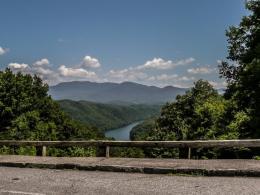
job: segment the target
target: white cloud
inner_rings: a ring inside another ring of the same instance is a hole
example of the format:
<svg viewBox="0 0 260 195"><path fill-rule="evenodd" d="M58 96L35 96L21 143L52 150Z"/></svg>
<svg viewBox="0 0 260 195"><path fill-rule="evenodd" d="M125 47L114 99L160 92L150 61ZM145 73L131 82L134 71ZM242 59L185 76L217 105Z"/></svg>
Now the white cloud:
<svg viewBox="0 0 260 195"><path fill-rule="evenodd" d="M41 78L43 79L43 81L49 84L56 84L60 82L79 80L97 80L98 78L95 72L91 71L86 70L88 69L80 68L75 66L69 67L62 65L59 68L55 69L51 68L48 66L50 63L48 59L46 57L35 62L31 65L30 65L23 63L11 63L7 66L15 72L19 71L23 73L34 75L35 74Z"/></svg>
<svg viewBox="0 0 260 195"><path fill-rule="evenodd" d="M181 65L186 65L196 60L193 58L189 58L181 60L174 62L170 60L165 60L161 58L154 58L151 60L147 61L142 65L141 65L135 67L131 67L119 70L110 70L108 74L109 78L113 80L122 81L128 80L133 81L146 81L169 79L165 75L161 75L157 77L149 76L148 77L149 71L155 70L158 71L163 71L174 68ZM172 74L171 77L173 76Z"/></svg>
<svg viewBox="0 0 260 195"><path fill-rule="evenodd" d="M8 66L10 68L13 70L18 70L19 71L20 70L21 71L29 67L29 65L27 64L21 63L23 64L15 63L9 63Z"/></svg>
<svg viewBox="0 0 260 195"><path fill-rule="evenodd" d="M4 48L0 46L0 55L2 55L9 51L9 49L8 48Z"/></svg>
<svg viewBox="0 0 260 195"><path fill-rule="evenodd" d="M172 75L166 74L162 74L157 76L156 77L155 75L154 80L159 81L175 82L176 81L192 81L196 79L193 77L180 76L176 74L170 74Z"/></svg>
<svg viewBox="0 0 260 195"><path fill-rule="evenodd" d="M81 67L88 68L99 68L101 65L98 59L95 58L90 56L85 56L83 59L82 64L81 62Z"/></svg>
<svg viewBox="0 0 260 195"><path fill-rule="evenodd" d="M58 70L60 74L61 75L65 77L74 77L78 78L76 77L87 78L92 78L96 76L96 73L94 72L88 71L82 68L68 68L64 65L61 65L58 69Z"/></svg>
<svg viewBox="0 0 260 195"><path fill-rule="evenodd" d="M36 67L38 68L34 68L34 72L37 74L44 75L49 75L55 73L50 69L49 69L41 67Z"/></svg>
<svg viewBox="0 0 260 195"><path fill-rule="evenodd" d="M42 78L44 82L51 84L55 84L59 81L61 81L59 78L59 74L58 74L54 71L46 67L36 66L33 65L31 66L27 64L23 63L11 63L7 65L9 66L8 67L15 72L22 72L22 73L34 75L35 74L41 78Z"/></svg>
<svg viewBox="0 0 260 195"><path fill-rule="evenodd" d="M50 64L48 59L47 58L43 58L43 59L37 61L32 65L37 66L42 66L49 65Z"/></svg>
<svg viewBox="0 0 260 195"><path fill-rule="evenodd" d="M177 74L170 75L164 74L160 74L162 75L159 75L155 77L157 81L164 81L175 80L179 77L178 76Z"/></svg>
<svg viewBox="0 0 260 195"><path fill-rule="evenodd" d="M42 60L37 61L32 65L32 69L31 72L38 75L49 83L54 84L61 82L79 80L96 80L97 76L95 72L87 70L89 69L87 68L93 67L92 68L100 66L98 60L89 56L86 56L83 61L80 65L76 65L69 67L65 65L60 65L59 68L58 68L54 70L48 67L49 63L50 64L49 60L46 58L40 59Z"/></svg>
<svg viewBox="0 0 260 195"><path fill-rule="evenodd" d="M41 78L42 78L43 81L49 84L57 84L58 82L62 82L61 78L60 80L60 75L56 72L50 69L42 67L39 67L31 69L30 74L35 74Z"/></svg>
<svg viewBox="0 0 260 195"><path fill-rule="evenodd" d="M226 88L227 84L225 81L218 82L216 81L209 81L209 82L214 88L219 89Z"/></svg>
<svg viewBox="0 0 260 195"><path fill-rule="evenodd" d="M196 68L191 68L187 70L188 73L193 74L209 74L215 72L216 72L216 68L204 67L200 67Z"/></svg>
<svg viewBox="0 0 260 195"><path fill-rule="evenodd" d="M193 77L182 76L178 78L178 81L192 81L197 80L195 79L197 78Z"/></svg>
<svg viewBox="0 0 260 195"><path fill-rule="evenodd" d="M187 70L188 73L180 75L176 74L173 69L178 66L186 65L193 62L195 58L189 58L173 62L172 60L165 60L161 58L155 58L144 63L143 65L135 66L117 70L112 70L105 72L98 71L98 74L94 71L90 70L90 68L97 68L101 66L101 65L97 59L89 56L85 56L81 63L77 65L69 66L65 65L61 65L57 68L51 67L48 59L46 58L41 59L29 65L25 63L11 63L7 66L16 72L20 71L24 73L31 74L36 74L46 82L49 84L56 84L60 82L71 81L83 81L85 80L101 82L107 81L108 82L118 82L129 81L136 82L149 85L154 85L161 86L171 85L181 87L189 87L193 86L193 82L197 80L196 74L208 74L215 71L216 73L216 68L206 67L191 68ZM220 80L216 79L216 81L211 81L212 85L217 88L222 88L226 85ZM211 80L212 78L213 75L209 75Z"/></svg>
<svg viewBox="0 0 260 195"><path fill-rule="evenodd" d="M144 64L137 67L137 69L154 69L165 70L174 68L181 65L186 65L191 63L195 61L195 59L191 57L192 58L189 58L177 61L178 62L174 62L170 60L165 60L161 58L155 58L149 61L148 61Z"/></svg>
<svg viewBox="0 0 260 195"><path fill-rule="evenodd" d="M113 78L123 78L129 73L129 69L124 69L120 70L110 70L109 72L109 76Z"/></svg>
<svg viewBox="0 0 260 195"><path fill-rule="evenodd" d="M175 74L162 74L158 75L154 75L147 78L145 83L147 84L151 84L163 87L166 86L173 86L185 88L191 87L196 79L195 77L179 76L181 75Z"/></svg>
<svg viewBox="0 0 260 195"><path fill-rule="evenodd" d="M145 73L132 68L127 68L129 69L115 70L110 70L108 74L109 78L113 80L114 81L139 81L144 79L147 78L147 74Z"/></svg>

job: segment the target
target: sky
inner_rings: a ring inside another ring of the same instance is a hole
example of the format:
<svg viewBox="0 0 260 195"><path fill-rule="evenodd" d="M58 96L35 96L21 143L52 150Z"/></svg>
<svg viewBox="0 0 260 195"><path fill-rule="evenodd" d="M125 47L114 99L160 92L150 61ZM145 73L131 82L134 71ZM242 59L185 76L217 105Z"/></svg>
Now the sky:
<svg viewBox="0 0 260 195"><path fill-rule="evenodd" d="M227 58L227 38L224 31L231 25L238 25L242 17L248 14L244 7L245 0L104 0L0 0L0 71L9 66L13 71L39 75L47 84L54 85L61 82L74 81L117 82L130 81L148 85L165 86L191 87L197 79L207 79L216 89L225 87L225 81L219 78L218 69L218 62Z"/></svg>

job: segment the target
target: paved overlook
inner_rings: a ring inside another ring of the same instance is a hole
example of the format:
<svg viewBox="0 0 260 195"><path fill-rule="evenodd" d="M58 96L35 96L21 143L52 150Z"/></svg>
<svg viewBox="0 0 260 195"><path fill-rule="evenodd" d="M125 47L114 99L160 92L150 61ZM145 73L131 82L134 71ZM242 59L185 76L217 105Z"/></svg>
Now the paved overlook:
<svg viewBox="0 0 260 195"><path fill-rule="evenodd" d="M159 159L137 158L116 158L94 157L50 157L32 156L10 155L0 156L0 166L9 167L32 168L64 169L75 169L89 171L99 171L128 172L137 173L160 174L187 174L194 175L217 176L255 176L260 177L260 161L258 160L235 159L217 160L198 160L176 159Z"/></svg>
<svg viewBox="0 0 260 195"><path fill-rule="evenodd" d="M4 155L0 156L0 194L24 194L31 195L54 194L259 194L260 178L260 161L251 159L201 160L191 160L191 147L235 147L239 146L252 147L259 147L259 140L220 140L188 141L148 142L108 141L67 141L63 142L59 141L17 141L3 140L0 144L5 145L30 145L37 146L41 152L41 156L28 156ZM172 147L188 147L188 159L160 159L138 158L109 158L109 150L111 146L131 147L136 146L149 147L147 146ZM77 145L81 147L93 145L103 147L106 157L50 157L46 156L47 146L70 146Z"/></svg>
<svg viewBox="0 0 260 195"><path fill-rule="evenodd" d="M7 156L0 156L0 194L38 195L57 194L158 194L260 194L260 161L254 160L198 160L176 159L147 159L91 157L50 157L5 155ZM227 176L225 177L215 177L217 176ZM240 177L242 176L252 176L250 177ZM237 176L235 177L226 177L228 176Z"/></svg>

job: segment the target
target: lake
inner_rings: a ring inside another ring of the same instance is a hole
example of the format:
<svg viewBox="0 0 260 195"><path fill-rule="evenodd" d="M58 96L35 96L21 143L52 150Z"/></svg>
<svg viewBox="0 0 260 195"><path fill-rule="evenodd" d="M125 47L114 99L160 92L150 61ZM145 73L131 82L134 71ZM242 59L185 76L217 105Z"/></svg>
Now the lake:
<svg viewBox="0 0 260 195"><path fill-rule="evenodd" d="M116 140L122 140L126 141L130 140L130 132L132 129L134 127L142 122L143 121L140 121L132 123L131 124L120 128L109 130L106 131L105 134L106 137L112 137Z"/></svg>

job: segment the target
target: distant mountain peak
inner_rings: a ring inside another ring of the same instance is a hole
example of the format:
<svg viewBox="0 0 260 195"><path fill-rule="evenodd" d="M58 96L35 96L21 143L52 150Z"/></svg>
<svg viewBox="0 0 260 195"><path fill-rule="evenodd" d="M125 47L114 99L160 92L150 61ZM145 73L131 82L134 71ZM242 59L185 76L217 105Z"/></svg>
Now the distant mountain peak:
<svg viewBox="0 0 260 195"><path fill-rule="evenodd" d="M70 82L66 82L50 87L49 93L53 98L58 100L63 99L80 100L84 100L104 103L113 102L145 103L147 104L160 103L164 103L168 101L173 101L178 94L183 94L186 89L179 88L171 86L167 86L163 88L158 87L154 86L149 86L142 84L127 81L120 83L104 82L106 83L99 83L87 81L74 81Z"/></svg>

